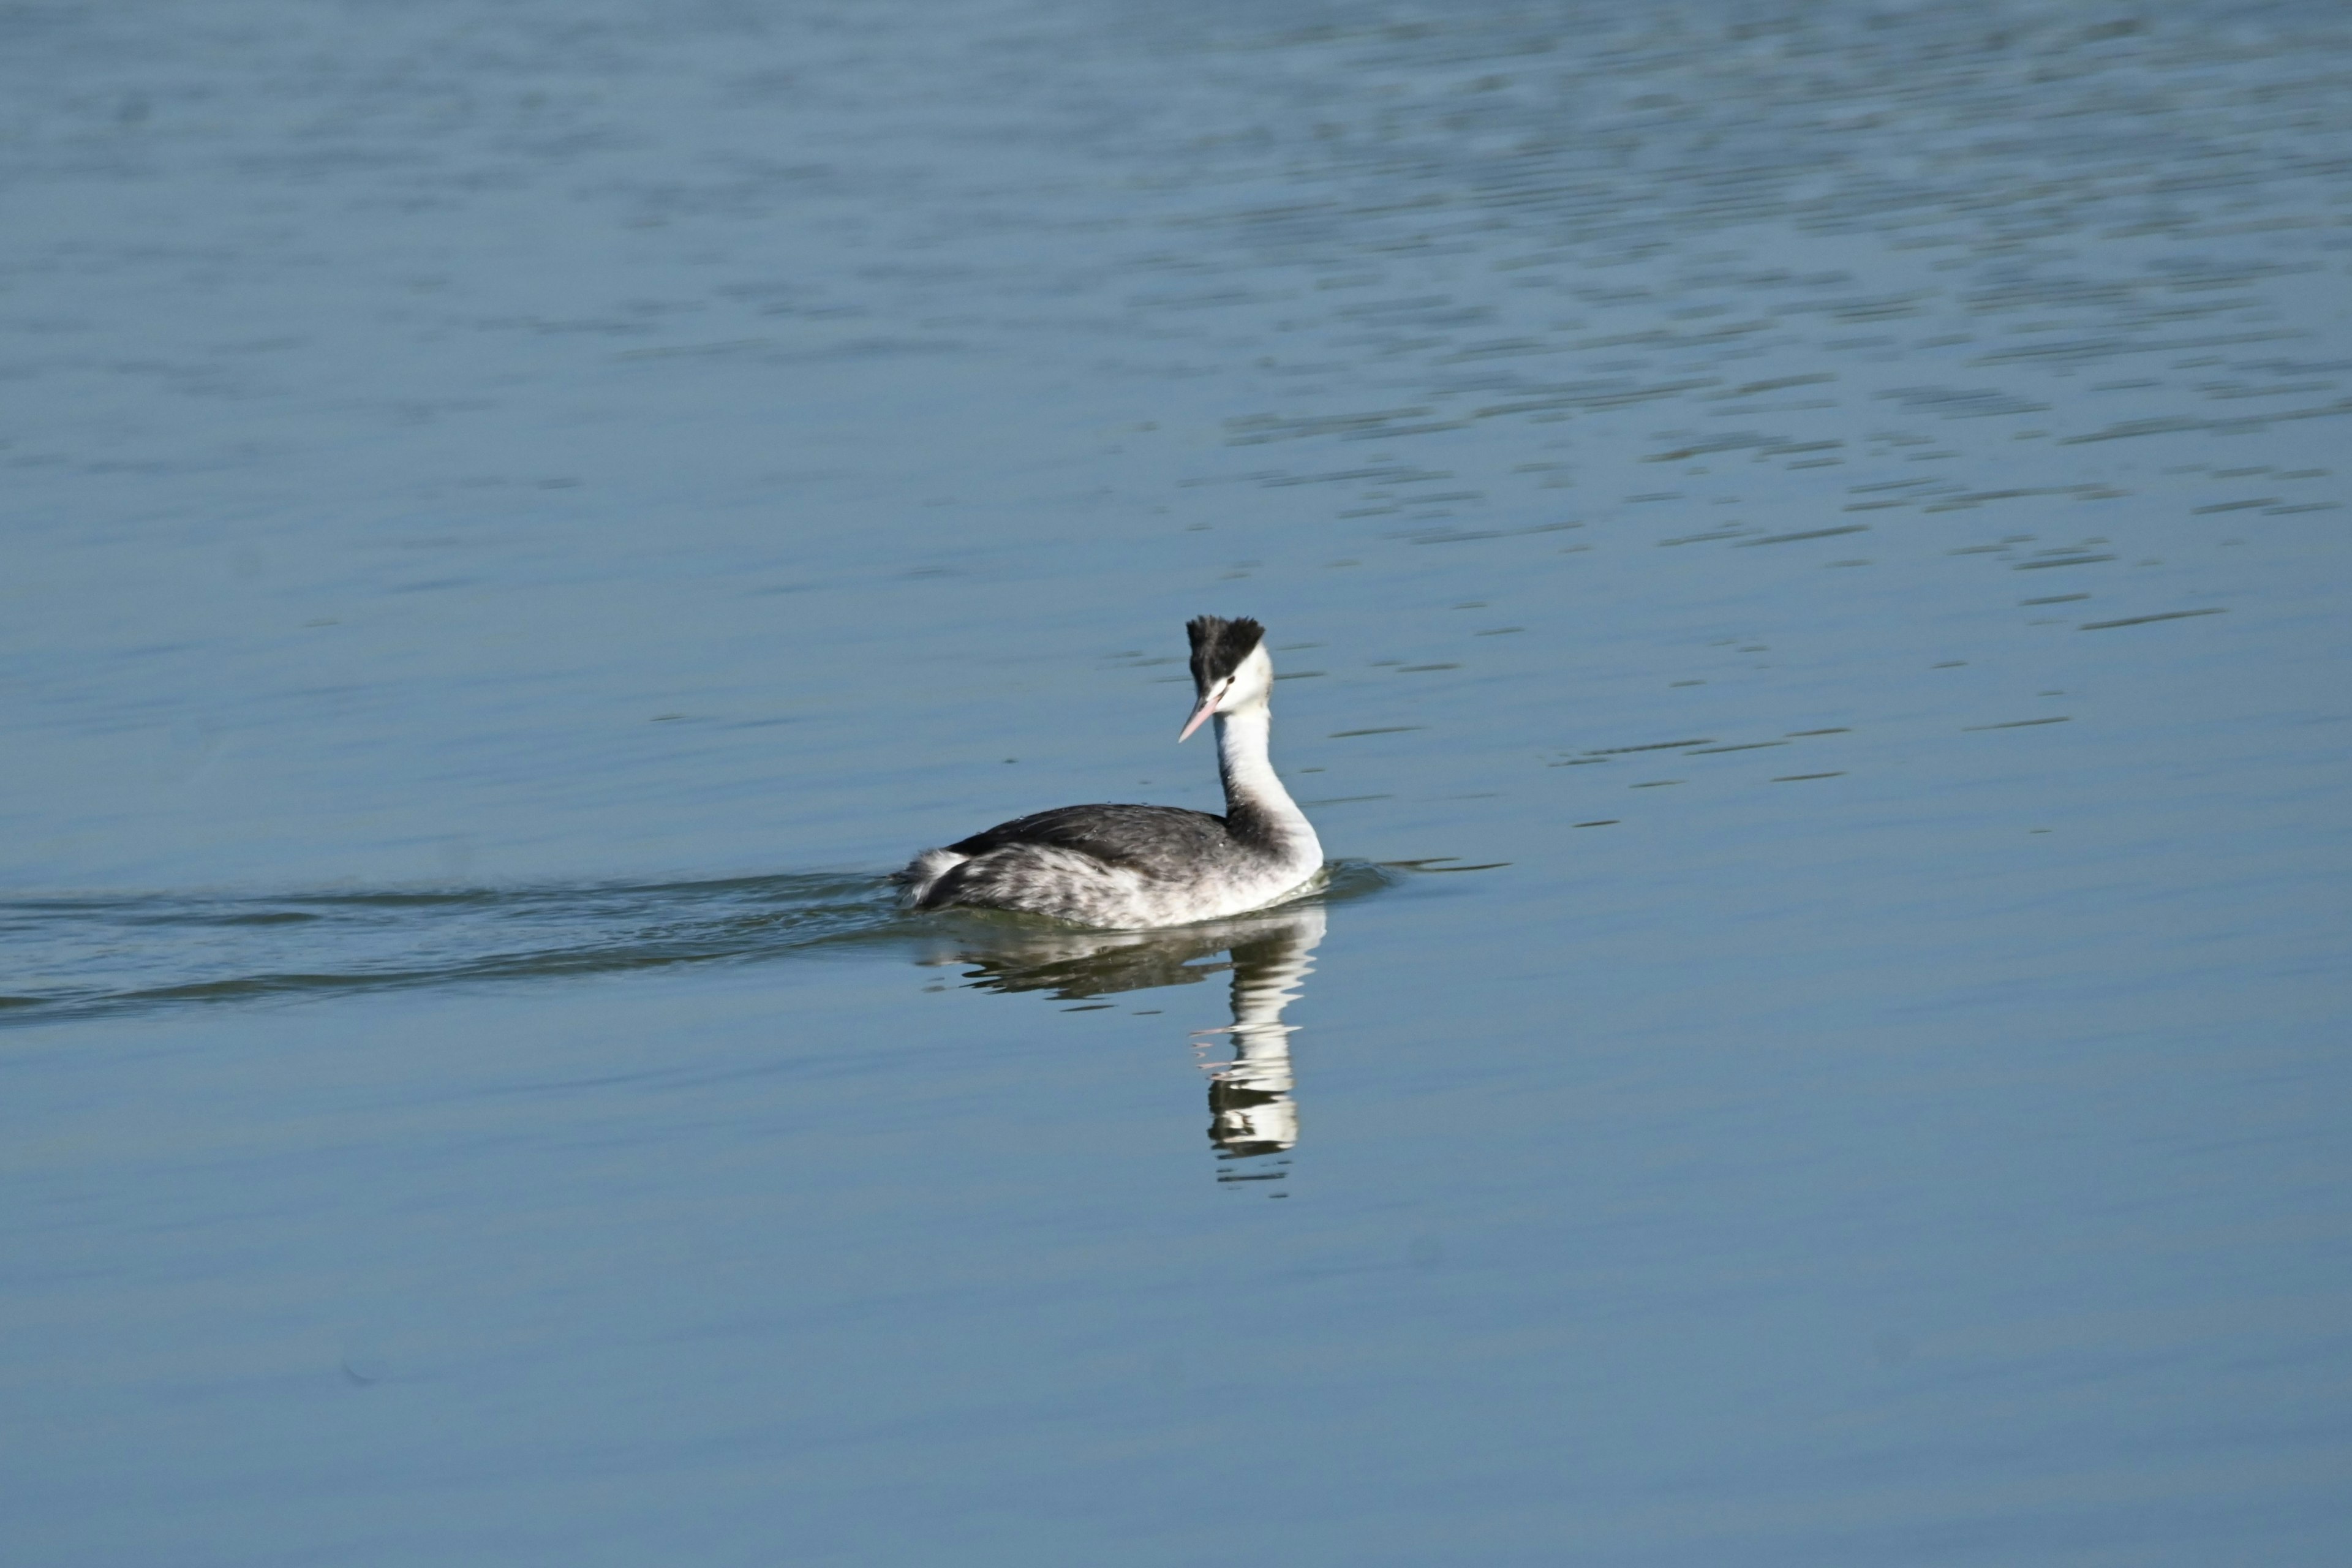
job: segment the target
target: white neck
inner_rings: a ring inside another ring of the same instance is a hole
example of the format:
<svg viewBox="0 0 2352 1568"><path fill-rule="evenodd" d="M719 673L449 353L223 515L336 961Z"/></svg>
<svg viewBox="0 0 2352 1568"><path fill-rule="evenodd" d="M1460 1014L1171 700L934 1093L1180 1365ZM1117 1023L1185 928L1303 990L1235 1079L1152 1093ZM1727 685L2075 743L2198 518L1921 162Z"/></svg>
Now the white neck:
<svg viewBox="0 0 2352 1568"><path fill-rule="evenodd" d="M1254 813L1282 837L1296 858L1320 864L1321 850L1313 828L1292 799L1274 770L1269 754L1270 709L1261 702L1215 718L1220 763L1229 816L1237 812Z"/></svg>

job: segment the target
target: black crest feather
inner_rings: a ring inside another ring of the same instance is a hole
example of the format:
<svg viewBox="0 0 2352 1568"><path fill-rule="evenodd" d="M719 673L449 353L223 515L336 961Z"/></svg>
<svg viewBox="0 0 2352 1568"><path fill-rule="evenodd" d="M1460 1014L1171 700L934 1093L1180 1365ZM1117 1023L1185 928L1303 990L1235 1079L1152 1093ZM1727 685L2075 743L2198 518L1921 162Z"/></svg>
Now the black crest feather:
<svg viewBox="0 0 2352 1568"><path fill-rule="evenodd" d="M1264 627L1257 620L1244 617L1231 620L1203 615L1192 620L1187 626L1192 647L1191 668L1198 693L1204 694L1213 684L1234 674L1237 668L1263 642Z"/></svg>

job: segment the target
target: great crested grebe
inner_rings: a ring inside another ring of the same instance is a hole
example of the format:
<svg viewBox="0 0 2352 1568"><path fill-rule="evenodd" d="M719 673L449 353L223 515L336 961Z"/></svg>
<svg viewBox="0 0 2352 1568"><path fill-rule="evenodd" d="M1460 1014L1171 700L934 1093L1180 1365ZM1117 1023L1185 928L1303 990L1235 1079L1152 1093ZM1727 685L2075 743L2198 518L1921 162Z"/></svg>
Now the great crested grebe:
<svg viewBox="0 0 2352 1568"><path fill-rule="evenodd" d="M906 906L919 911L961 906L1031 912L1100 929L1141 929L1216 919L1264 907L1304 887L1323 868L1317 833L1278 780L1268 757L1273 668L1259 622L1203 616L1188 624L1197 703L1178 741L1214 718L1227 813L1222 816L1181 808L1143 805L1085 805L1051 809L1010 821L942 848L927 849L896 876Z"/></svg>

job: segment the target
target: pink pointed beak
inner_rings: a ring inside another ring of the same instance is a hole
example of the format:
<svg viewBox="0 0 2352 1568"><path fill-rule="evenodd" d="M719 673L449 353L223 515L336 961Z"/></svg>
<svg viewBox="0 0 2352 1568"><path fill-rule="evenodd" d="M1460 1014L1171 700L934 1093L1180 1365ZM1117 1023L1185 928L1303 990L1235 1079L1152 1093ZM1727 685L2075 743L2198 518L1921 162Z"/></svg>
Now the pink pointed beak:
<svg viewBox="0 0 2352 1568"><path fill-rule="evenodd" d="M1226 684L1222 682L1204 695L1178 737L1179 744L1186 740L1213 716L1220 700L1227 689Z"/></svg>

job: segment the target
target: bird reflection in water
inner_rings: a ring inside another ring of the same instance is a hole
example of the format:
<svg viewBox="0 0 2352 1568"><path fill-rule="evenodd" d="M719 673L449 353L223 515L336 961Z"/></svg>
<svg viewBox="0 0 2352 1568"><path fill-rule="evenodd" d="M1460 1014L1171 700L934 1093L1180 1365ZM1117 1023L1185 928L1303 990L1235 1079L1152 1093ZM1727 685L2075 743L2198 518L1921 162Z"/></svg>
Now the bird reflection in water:
<svg viewBox="0 0 2352 1568"><path fill-rule="evenodd" d="M1221 1037L1230 1037L1232 1054L1201 1063L1209 1072L1210 1138L1218 1150L1220 1183L1280 1181L1300 1130L1285 1009L1297 995L1327 927L1322 905L1306 904L1171 929L1123 932L1075 931L1005 923L960 933L952 951L925 962L973 964L966 982L977 988L1003 992L1047 991L1059 999L1083 1001L1120 993L1203 982L1222 973L1230 976L1231 1023L1193 1033L1204 1050L1215 1051Z"/></svg>

